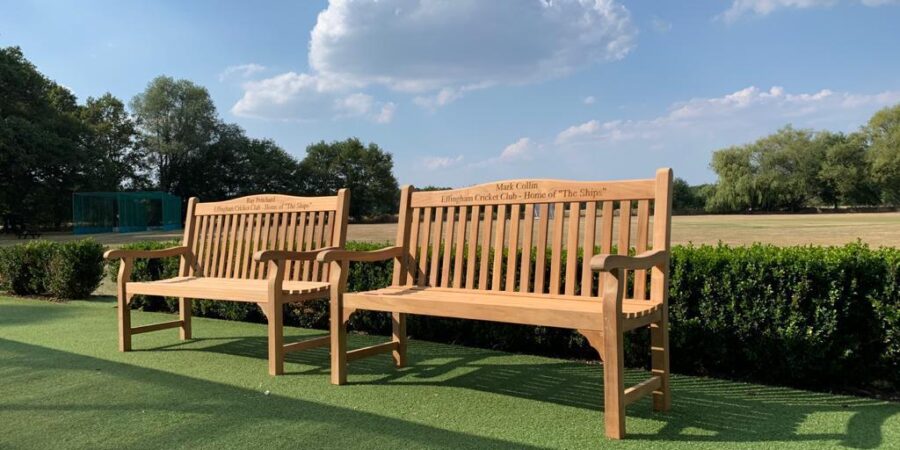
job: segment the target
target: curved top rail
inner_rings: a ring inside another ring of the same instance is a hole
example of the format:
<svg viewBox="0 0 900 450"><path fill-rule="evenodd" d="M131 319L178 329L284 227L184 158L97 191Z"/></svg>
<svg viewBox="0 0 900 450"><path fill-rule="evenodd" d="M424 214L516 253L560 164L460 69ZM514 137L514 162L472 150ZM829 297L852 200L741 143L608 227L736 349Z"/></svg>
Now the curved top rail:
<svg viewBox="0 0 900 450"><path fill-rule="evenodd" d="M639 200L656 198L656 179L648 179L592 182L588 181L575 181L551 179L521 179L492 182L464 188L440 191L428 191L412 192L410 208L468 205L491 205L617 200Z"/></svg>
<svg viewBox="0 0 900 450"><path fill-rule="evenodd" d="M208 215L251 214L268 213L323 211L332 211L338 209L339 203L339 196L317 197L303 197L278 194L261 194L241 197L228 200L215 202L197 203L194 214L199 216Z"/></svg>

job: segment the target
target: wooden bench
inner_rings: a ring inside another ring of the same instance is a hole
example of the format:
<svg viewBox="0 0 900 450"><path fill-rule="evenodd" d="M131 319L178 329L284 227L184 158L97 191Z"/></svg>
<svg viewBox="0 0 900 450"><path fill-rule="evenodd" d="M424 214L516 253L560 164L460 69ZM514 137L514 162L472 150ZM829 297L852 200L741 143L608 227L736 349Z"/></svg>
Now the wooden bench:
<svg viewBox="0 0 900 450"><path fill-rule="evenodd" d="M343 247L345 242L349 194L344 188L334 197L297 197L282 195L254 195L226 201L201 203L195 197L189 200L182 246L159 250L110 250L104 255L108 259L120 259L117 284L119 335L119 351L131 351L132 335L171 328L180 328L181 340L191 339L191 299L203 299L258 303L268 320L268 344L269 374L283 374L283 361L285 352L329 345L328 336L284 345L283 330L283 304L329 298L328 265L317 262L314 257L323 249ZM136 294L179 297L179 320L132 328L129 303ZM174 256L181 257L178 277L159 281L139 282L129 281L135 258L161 258Z"/></svg>
<svg viewBox="0 0 900 450"><path fill-rule="evenodd" d="M622 438L625 433L625 406L652 392L654 409L664 411L670 408L667 318L667 292L673 171L661 168L654 179L601 182L578 182L547 180L522 180L498 182L458 190L418 192L407 186L402 189L396 246L370 252L328 250L317 256L320 262L331 262L331 383L346 383L347 361L391 350L396 365L401 368L406 362L406 314L414 314L577 329L598 352L604 362L605 430L609 438ZM357 309L391 312L394 331L390 342L347 352L345 332L347 318ZM624 387L623 332L646 326L651 330L652 377L632 387ZM368 292L345 293L348 261L394 260L392 286ZM637 255L628 256L632 240ZM583 251L583 262L578 263L578 250ZM533 264L531 256L533 247L537 255Z"/></svg>

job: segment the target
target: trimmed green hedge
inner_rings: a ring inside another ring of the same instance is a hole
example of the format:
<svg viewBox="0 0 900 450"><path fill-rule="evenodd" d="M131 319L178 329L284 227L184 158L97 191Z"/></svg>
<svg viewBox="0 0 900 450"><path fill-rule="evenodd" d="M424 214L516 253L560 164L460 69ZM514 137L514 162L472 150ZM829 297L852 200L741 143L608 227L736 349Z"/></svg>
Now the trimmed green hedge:
<svg viewBox="0 0 900 450"><path fill-rule="evenodd" d="M711 246L676 246L672 251L670 298L672 369L678 373L716 376L819 389L875 389L896 392L900 389L900 248L872 249L858 242L841 247L780 247L759 244L747 247ZM571 330L419 316L409 317L409 335L421 339L511 351L580 358L596 358L596 354L579 334ZM390 284L392 262L351 263L348 290L355 291L374 289ZM235 320L265 321L255 304L197 301L195 314ZM327 329L327 301L290 306L285 319L291 325ZM361 333L389 334L390 318L384 313L360 312L351 317L349 327ZM648 335L644 330L628 334L626 357L630 367L648 366ZM173 275L177 269L177 257L165 262L135 266L136 280ZM139 307L174 311L177 303L160 299L134 304ZM353 242L346 246L354 250L373 250L387 245ZM129 248L162 248L176 243L138 243Z"/></svg>
<svg viewBox="0 0 900 450"><path fill-rule="evenodd" d="M103 277L103 246L92 240L86 239L61 243L42 240L33 241L23 244L0 248L0 290L19 295L39 295L65 299L84 298L89 296L99 285Z"/></svg>

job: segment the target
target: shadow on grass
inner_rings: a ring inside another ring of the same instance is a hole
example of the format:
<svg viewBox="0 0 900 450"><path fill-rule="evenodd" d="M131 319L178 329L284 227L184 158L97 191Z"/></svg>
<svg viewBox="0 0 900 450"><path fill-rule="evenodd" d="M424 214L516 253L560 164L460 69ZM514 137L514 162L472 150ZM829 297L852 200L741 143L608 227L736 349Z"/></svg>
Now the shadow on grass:
<svg viewBox="0 0 900 450"><path fill-rule="evenodd" d="M887 420L900 413L900 404L869 399L826 394L780 387L755 385L707 378L676 376L672 380L673 408L667 413L652 413L648 398L629 407L628 416L665 421L663 429L655 434L628 433L628 438L651 441L770 443L787 442L837 441L844 446L856 448L875 448L885 444L882 429ZM410 345L409 367L395 369L388 354L350 362L351 384L384 385L440 385L512 396L602 412L603 399L602 366L575 361L509 364L502 361L509 355L483 350L414 340ZM266 338L254 337L208 339L209 345L203 350L262 359L266 358ZM328 372L329 357L326 347L286 354L287 362L315 367L302 373L319 375ZM850 415L842 428L826 432L803 432L804 423L813 416L821 413L838 413ZM636 384L650 376L646 371L627 370L626 385ZM368 345L382 338L366 336L352 336L351 343ZM695 430L703 430L703 435L696 434ZM361 377L368 381L354 381ZM598 416L598 427L603 425Z"/></svg>
<svg viewBox="0 0 900 450"><path fill-rule="evenodd" d="M112 437L132 438L137 432L142 445L165 447L161 442L171 442L183 447L210 446L213 439L221 439L249 428L254 440L247 445L262 447L272 443L279 447L287 444L302 445L301 438L320 437L314 445L340 447L368 445L377 447L379 442L412 447L438 446L449 448L529 448L521 444L471 435L364 412L276 395L264 395L260 392L151 369L84 356L8 340L0 339L0 370L6 378L26 377L30 380L53 378L66 383L94 376L104 376L103 380L89 381L90 391L55 399L53 395L24 395L20 400L0 399L0 412L33 414L35 424L45 420L59 420L67 413L98 415L111 426ZM121 424L125 416L142 414L147 411L157 412L169 417L181 415L189 416L189 420L173 421L168 426L156 429L145 424L128 430ZM263 424L280 429L277 434L255 433L255 428ZM242 446L239 442L228 441L231 445ZM106 441L106 445L115 445L115 441Z"/></svg>

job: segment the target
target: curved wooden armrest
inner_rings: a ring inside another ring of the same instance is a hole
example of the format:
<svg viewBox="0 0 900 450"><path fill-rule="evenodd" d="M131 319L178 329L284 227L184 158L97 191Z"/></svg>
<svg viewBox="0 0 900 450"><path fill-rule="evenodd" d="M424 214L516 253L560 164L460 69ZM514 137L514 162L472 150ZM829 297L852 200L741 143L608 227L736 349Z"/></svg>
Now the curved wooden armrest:
<svg viewBox="0 0 900 450"><path fill-rule="evenodd" d="M402 247L394 246L372 251L361 251L335 250L327 250L319 254L317 258L318 262L345 261L371 262L380 261L397 257L401 255L403 250Z"/></svg>
<svg viewBox="0 0 900 450"><path fill-rule="evenodd" d="M337 250L339 247L325 247L320 249L308 251L294 251L272 250L266 250L258 251L253 254L253 259L256 261L261 262L281 260L306 260L311 261L315 259L321 252L326 251Z"/></svg>
<svg viewBox="0 0 900 450"><path fill-rule="evenodd" d="M594 256L591 260L591 268L595 271L609 271L617 269L636 270L644 270L663 265L667 263L668 259L668 252L664 250L657 250L655 251L648 251L634 256L603 254Z"/></svg>
<svg viewBox="0 0 900 450"><path fill-rule="evenodd" d="M107 259L144 258L152 259L186 255L190 255L191 251L187 246L178 246L164 249L152 250L140 250L118 249L109 250L104 253L104 258Z"/></svg>

